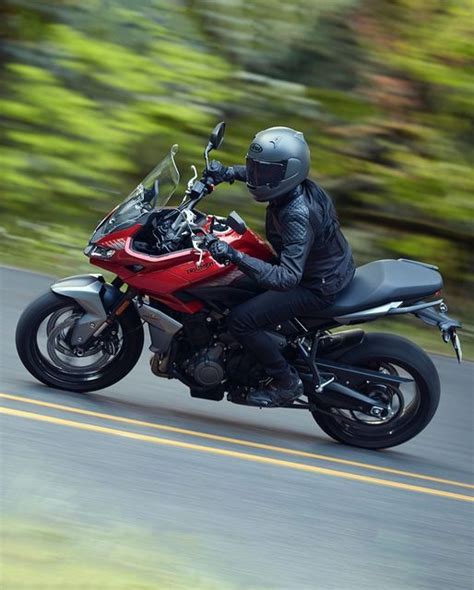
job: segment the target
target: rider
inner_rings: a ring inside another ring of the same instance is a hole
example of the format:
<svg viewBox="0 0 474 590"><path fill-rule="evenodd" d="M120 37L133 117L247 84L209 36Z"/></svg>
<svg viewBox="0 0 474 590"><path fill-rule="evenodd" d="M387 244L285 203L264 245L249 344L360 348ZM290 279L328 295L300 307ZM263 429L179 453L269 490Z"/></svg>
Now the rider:
<svg viewBox="0 0 474 590"><path fill-rule="evenodd" d="M351 248L341 231L336 212L331 199L321 187L307 178L310 164L310 151L302 133L287 127L272 127L256 134L248 150L245 166L226 166L215 160L211 162L207 172L216 184L226 181L231 183L235 180L246 181L248 189L256 201L268 203L266 215L266 236L277 256L275 263L265 262L235 249L224 241L217 240L210 245L210 253L218 263L232 262L266 291L235 307L228 317L228 329L245 348L251 351L264 367L271 380L259 390L250 392L246 400L257 405L271 405L291 402L303 393L303 384L296 370L289 365L279 349L278 343L265 332L265 328L299 316L308 315L331 305L339 292L347 286L353 277L355 269Z"/></svg>

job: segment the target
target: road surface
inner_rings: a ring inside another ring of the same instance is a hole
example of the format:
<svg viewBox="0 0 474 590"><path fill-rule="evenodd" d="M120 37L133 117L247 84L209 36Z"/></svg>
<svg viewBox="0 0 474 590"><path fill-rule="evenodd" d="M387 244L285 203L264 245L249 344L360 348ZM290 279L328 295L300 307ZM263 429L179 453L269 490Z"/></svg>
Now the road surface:
<svg viewBox="0 0 474 590"><path fill-rule="evenodd" d="M3 268L1 272L1 343L0 376L2 439L2 499L4 514L35 511L72 521L100 523L104 528L125 525L150 532L156 539L172 539L178 550L196 564L196 568L238 588L307 589L330 590L468 589L473 587L473 493L472 477L473 425L473 364L467 362L460 366L451 358L434 357L442 382L442 402L431 425L414 440L392 450L374 452L338 445L323 434L307 412L239 407L228 403L192 399L181 384L156 378L149 372L147 352L132 373L117 385L88 396L48 389L34 380L19 363L13 342L16 321L27 303L46 290L51 281L42 275Z"/></svg>

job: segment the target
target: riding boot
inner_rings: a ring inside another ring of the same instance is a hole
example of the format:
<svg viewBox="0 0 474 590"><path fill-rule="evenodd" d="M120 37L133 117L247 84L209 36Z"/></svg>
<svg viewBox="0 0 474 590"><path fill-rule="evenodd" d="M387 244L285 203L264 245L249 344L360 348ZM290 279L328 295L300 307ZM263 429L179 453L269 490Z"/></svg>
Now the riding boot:
<svg viewBox="0 0 474 590"><path fill-rule="evenodd" d="M249 392L247 396L247 401L250 405L265 406L280 406L291 402L299 397L303 393L304 389L302 381L295 369L291 368L288 374L280 378L274 378L263 387L257 390Z"/></svg>

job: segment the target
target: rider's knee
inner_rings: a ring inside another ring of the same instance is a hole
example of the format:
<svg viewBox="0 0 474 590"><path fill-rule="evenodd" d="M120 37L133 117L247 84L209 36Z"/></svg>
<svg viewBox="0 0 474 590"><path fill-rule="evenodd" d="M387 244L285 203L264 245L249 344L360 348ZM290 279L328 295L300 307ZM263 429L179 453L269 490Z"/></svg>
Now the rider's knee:
<svg viewBox="0 0 474 590"><path fill-rule="evenodd" d="M254 330L255 326L252 321L252 317L242 306L238 306L232 310L227 319L227 327L230 332L235 335L243 335Z"/></svg>

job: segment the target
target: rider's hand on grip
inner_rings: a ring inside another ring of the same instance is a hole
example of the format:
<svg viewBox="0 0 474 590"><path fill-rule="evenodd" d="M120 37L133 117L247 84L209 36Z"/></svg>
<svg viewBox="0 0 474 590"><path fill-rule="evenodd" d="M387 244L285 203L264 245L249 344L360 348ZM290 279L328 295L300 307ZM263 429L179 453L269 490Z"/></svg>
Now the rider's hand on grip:
<svg viewBox="0 0 474 590"><path fill-rule="evenodd" d="M228 182L232 183L235 179L234 172L232 167L228 167L224 165L220 162L216 160L212 160L209 165L205 172L206 176L211 178L215 186L223 182Z"/></svg>
<svg viewBox="0 0 474 590"><path fill-rule="evenodd" d="M207 247L211 255L217 262L221 264L232 263L237 263L242 257L241 253L236 250L226 242L216 239Z"/></svg>

